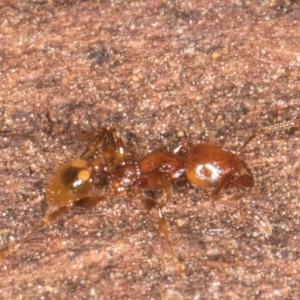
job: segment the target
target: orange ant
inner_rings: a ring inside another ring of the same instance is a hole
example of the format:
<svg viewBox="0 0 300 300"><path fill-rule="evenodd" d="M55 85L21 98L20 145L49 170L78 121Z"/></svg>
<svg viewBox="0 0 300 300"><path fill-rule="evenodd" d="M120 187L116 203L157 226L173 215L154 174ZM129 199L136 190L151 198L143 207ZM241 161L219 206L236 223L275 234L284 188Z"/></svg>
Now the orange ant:
<svg viewBox="0 0 300 300"><path fill-rule="evenodd" d="M235 152L226 149L218 145L207 143L192 144L187 146L187 156L179 155L182 145L172 152L164 149L154 151L146 156L139 162L133 162L127 161L128 157L124 149L123 141L114 129L102 128L89 134L81 135L81 139L91 139L90 143L79 159L69 161L59 167L50 180L46 192L46 201L57 209L48 214L31 229L18 243L10 245L7 249L0 254L0 259L4 259L19 247L27 242L32 235L42 227L55 220L67 210L75 206L90 208L96 206L99 202L114 196L124 196L130 189L137 195L141 195L145 206L149 210L155 207L158 211L159 223L170 249L172 255L181 273L183 267L178 263L169 238L169 232L166 219L163 214L163 208L172 198L172 181L184 175L191 184L201 188L213 188L212 197L214 201L223 188L234 187L252 187L254 183L253 175L245 162L240 159L240 154L250 141L263 132L279 130L283 130L300 124L300 119L267 127L262 127L255 131L246 139L241 147ZM268 222L249 210L243 208L242 213L251 218L264 233L271 235L271 227ZM95 181L101 172L109 181L109 187L103 186L103 191L109 190L98 197L91 196ZM155 199L144 197L143 192L148 189L154 191L162 191L161 197ZM83 158L88 153L94 152L100 145L101 157L90 161Z"/></svg>

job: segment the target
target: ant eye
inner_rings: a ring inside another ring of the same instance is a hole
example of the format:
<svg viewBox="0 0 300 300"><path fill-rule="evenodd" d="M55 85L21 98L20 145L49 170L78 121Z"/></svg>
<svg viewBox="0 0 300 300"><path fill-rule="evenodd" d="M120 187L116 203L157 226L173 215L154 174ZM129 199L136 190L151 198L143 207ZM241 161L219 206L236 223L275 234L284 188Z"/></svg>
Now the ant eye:
<svg viewBox="0 0 300 300"><path fill-rule="evenodd" d="M91 176L90 172L86 167L86 161L80 160L78 161L73 161L70 166L63 171L61 175L61 180L63 184L67 187L74 193L80 192L86 189L87 186L89 186L89 181Z"/></svg>

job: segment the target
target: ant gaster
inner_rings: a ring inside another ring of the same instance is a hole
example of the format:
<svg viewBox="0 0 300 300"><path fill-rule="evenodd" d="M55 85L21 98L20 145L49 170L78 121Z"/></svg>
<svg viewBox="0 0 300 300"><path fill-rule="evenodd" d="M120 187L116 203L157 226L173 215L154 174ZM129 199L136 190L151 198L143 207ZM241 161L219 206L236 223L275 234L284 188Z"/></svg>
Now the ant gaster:
<svg viewBox="0 0 300 300"><path fill-rule="evenodd" d="M169 231L166 219L163 214L163 208L172 198L172 181L184 175L192 185L202 188L213 188L212 197L214 201L223 188L233 187L251 187L255 184L252 174L246 163L240 159L240 154L250 141L262 132L279 130L283 130L300 124L300 119L267 127L262 127L255 131L246 139L241 147L235 152L226 149L218 145L207 143L200 143L187 146L187 155L183 156L179 154L181 146L174 152L162 149L153 151L138 162L127 161L128 156L124 149L123 141L115 130L110 128L102 128L91 133L78 136L82 139L91 139L88 146L78 159L69 161L59 167L50 180L46 192L46 201L56 209L41 220L18 242L9 246L7 250L3 251L0 255L0 259L4 259L27 241L37 230L55 220L67 210L75 206L87 208L92 208L102 201L114 196L124 196L129 190L134 191L135 195L141 197L145 206L149 210L155 207L158 211L159 223L178 269L182 272L183 268L177 261L169 236ZM98 197L90 196L96 180L101 172L111 181L108 190ZM261 231L269 235L272 233L270 223L248 209L242 209L241 213L252 219L258 226ZM159 199L145 197L143 190L162 191ZM95 159L89 160L82 158L89 153L94 152L100 146L101 155Z"/></svg>

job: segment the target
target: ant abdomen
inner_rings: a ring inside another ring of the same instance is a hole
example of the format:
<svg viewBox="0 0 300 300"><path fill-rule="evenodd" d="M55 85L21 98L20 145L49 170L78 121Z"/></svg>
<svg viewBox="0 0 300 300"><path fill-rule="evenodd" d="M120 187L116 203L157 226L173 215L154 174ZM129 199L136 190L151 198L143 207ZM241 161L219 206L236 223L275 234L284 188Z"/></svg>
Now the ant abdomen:
<svg viewBox="0 0 300 300"><path fill-rule="evenodd" d="M238 187L243 186L248 187L252 187L254 183L253 176L243 161L241 161L238 155L218 145L207 143L199 143L201 144L192 145L189 150L186 167L186 176L190 183L202 188L213 188L218 189L218 193L223 187L235 186Z"/></svg>

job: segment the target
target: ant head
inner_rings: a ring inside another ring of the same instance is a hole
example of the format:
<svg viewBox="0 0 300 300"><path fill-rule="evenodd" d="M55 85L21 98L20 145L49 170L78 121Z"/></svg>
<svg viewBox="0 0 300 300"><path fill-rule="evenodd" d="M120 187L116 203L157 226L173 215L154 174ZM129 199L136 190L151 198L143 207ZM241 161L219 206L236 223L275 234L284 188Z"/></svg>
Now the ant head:
<svg viewBox="0 0 300 300"><path fill-rule="evenodd" d="M86 160L79 159L77 160L70 161L61 166L55 173L51 180L50 180L47 188L46 195L48 202L53 205L60 206L66 205L68 203L73 202L88 195L92 187L92 183L91 174L88 168Z"/></svg>

